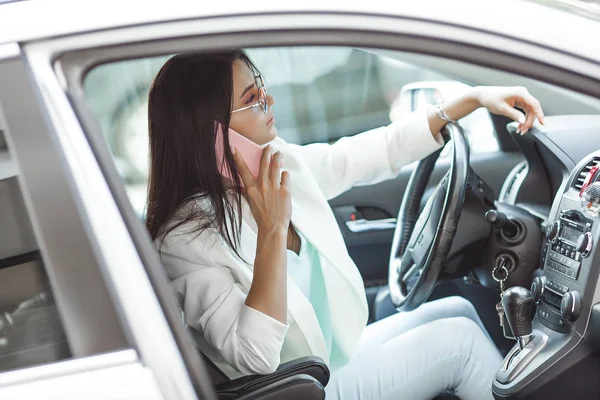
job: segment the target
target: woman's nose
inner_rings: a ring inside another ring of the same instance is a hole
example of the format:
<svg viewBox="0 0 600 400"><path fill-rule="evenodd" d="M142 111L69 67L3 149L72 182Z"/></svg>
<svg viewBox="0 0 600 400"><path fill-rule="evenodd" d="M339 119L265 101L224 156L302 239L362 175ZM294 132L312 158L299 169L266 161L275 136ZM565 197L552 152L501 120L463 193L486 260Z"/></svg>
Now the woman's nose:
<svg viewBox="0 0 600 400"><path fill-rule="evenodd" d="M275 101L273 96L269 94L267 94L267 101L269 106L271 106L275 104Z"/></svg>

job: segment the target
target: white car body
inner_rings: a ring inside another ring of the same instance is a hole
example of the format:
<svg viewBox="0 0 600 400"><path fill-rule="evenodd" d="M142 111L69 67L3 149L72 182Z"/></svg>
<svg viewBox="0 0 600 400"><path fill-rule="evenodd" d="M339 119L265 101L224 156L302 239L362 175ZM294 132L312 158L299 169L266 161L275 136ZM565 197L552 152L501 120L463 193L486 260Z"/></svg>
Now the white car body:
<svg viewBox="0 0 600 400"><path fill-rule="evenodd" d="M600 22L530 2L510 1L459 1L379 2L317 1L289 2L264 0L258 2L102 1L23 1L0 5L0 64L25 60L30 67L29 73L39 95L37 100L47 105L49 122L56 134L56 145L64 154L64 163L72 173L70 185L78 210L85 215L83 232L93 245L89 251L103 267L102 275L107 282L130 348L95 356L88 342L74 343L74 359L0 374L0 399L198 399L193 382L201 367L186 365L178 340L173 334L144 266L153 256L143 255L134 239L66 93L69 81L61 72L68 61L62 55L86 50L91 61L97 49L137 42L151 54L153 41L180 41L181 48L194 48L201 45L253 46L275 44L322 44L330 42L414 51L415 37L427 44L420 51L484 64L490 67L533 75L536 70L548 79L588 94L596 93L599 88L565 80L559 75L549 76L543 66L563 70L566 76L576 75L600 82L600 40ZM57 296L57 301L63 303L74 316L84 318L85 295L80 302ZM50 244L41 243L41 251L51 259L58 258ZM26 190L25 199L33 209L41 207ZM12 167L21 168L23 160L10 161ZM89 317L90 337L94 335L93 318ZM33 228L42 235L46 228L41 224ZM54 216L40 215L40 219L49 223ZM210 387L206 375L200 383ZM210 399L210 388L205 388L205 396ZM487 52L491 55L485 60L480 57ZM65 323L67 331L75 326ZM4 118L0 113L0 129Z"/></svg>

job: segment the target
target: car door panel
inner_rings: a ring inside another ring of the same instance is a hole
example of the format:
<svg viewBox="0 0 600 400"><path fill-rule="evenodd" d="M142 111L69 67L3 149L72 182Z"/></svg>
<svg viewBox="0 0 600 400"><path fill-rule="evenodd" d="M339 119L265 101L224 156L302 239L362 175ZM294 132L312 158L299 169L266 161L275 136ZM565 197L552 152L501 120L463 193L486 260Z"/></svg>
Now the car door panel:
<svg viewBox="0 0 600 400"><path fill-rule="evenodd" d="M352 218L363 218L370 221L396 217L407 185L415 165L411 165L402 169L397 178L369 186L356 187L329 201L335 214L350 255L359 269L367 286L375 286L385 284L387 280L389 255L394 232L393 227L390 223L388 229L382 229L370 230L354 233L348 228L347 223ZM488 183L494 190L497 196L507 175L514 166L523 160L521 153L517 152L498 152L471 154L471 164L476 173ZM449 168L449 158L442 158L437 163L424 196L427 200L427 191L432 190ZM352 217L352 210L360 211Z"/></svg>

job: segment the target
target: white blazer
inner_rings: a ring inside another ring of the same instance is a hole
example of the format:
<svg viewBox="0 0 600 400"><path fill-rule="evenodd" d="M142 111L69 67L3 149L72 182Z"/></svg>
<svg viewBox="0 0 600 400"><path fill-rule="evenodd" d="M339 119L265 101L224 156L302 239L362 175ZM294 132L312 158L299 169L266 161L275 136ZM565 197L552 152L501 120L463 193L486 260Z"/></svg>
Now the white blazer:
<svg viewBox="0 0 600 400"><path fill-rule="evenodd" d="M180 301L186 322L195 331L199 348L230 378L251 374L265 374L273 372L280 363L314 354L329 364L329 353L312 305L292 280L288 278L287 325L245 305L245 300L251 284L257 241L257 226L247 203L242 202L242 225L239 252L250 265L244 263L232 253L214 231L206 231L198 235L188 235L189 228L180 227L166 237L161 249L161 257ZM289 144L278 138L272 142L273 148L282 152L286 171L290 171L293 213L291 222L318 251L325 280L332 331L339 350L349 358L354 351L369 317L363 281L355 264L348 254L341 232L327 200L333 198L354 186L371 184L395 177L402 166L422 158L441 147L442 140L431 135L425 110L420 110L388 126L341 139L334 144L313 144L302 146Z"/></svg>

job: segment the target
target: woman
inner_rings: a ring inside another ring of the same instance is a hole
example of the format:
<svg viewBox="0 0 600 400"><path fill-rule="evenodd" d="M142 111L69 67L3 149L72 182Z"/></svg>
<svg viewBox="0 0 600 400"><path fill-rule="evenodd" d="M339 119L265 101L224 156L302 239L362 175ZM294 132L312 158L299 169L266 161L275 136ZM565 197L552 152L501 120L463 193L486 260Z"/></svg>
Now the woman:
<svg viewBox="0 0 600 400"><path fill-rule="evenodd" d="M356 185L370 184L396 176L402 166L427 155L443 145L439 133L446 122L437 114L457 120L481 106L519 121L519 131L526 132L537 118L544 122L540 104L522 88L481 87L437 110L432 106L382 128L339 140L336 144L291 145L278 138L272 110L274 99L267 94L258 70L242 51L178 55L167 61L154 80L149 97L150 177L147 223L181 303L188 324L202 334L201 350L231 378L249 374L269 374L282 362L308 355L321 356L329 365L333 376L327 388L328 399L431 398L448 389L464 399L491 398L491 381L502 360L469 302L453 298L427 303L412 313L400 313L365 327L368 313L363 281L347 250L327 200ZM258 174L251 173L242 154L229 146L229 127L264 148ZM224 148L223 159L217 159L216 148L219 128L223 130ZM222 162L230 173L221 176L219 166ZM512 107L516 105L527 111L527 118Z"/></svg>

